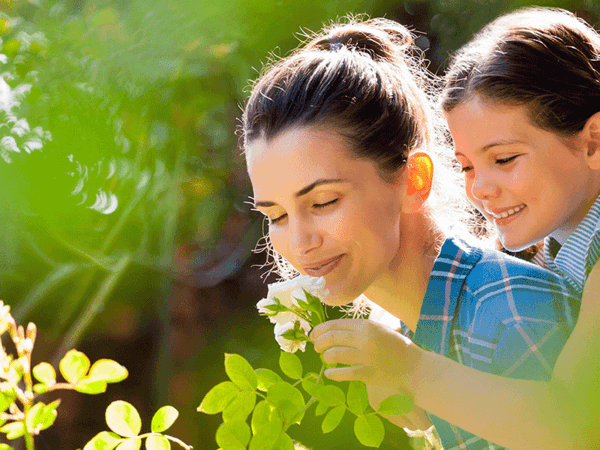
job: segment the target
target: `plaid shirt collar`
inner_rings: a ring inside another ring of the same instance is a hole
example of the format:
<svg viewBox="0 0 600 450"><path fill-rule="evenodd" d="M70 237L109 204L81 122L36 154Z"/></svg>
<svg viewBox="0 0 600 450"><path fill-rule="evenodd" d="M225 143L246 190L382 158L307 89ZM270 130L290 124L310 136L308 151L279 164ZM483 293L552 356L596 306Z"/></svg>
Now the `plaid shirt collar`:
<svg viewBox="0 0 600 450"><path fill-rule="evenodd" d="M465 242L457 238L448 238L444 243L440 252L435 261L421 309L420 317L413 340L436 353L444 355L448 353L451 328L452 322L463 285L469 273L482 256L482 250L470 246Z"/></svg>
<svg viewBox="0 0 600 450"><path fill-rule="evenodd" d="M582 292L586 280L589 273L599 258L600 254L600 195L594 203L580 224L563 245L555 256L552 250L557 245L553 245L553 238L547 236L544 241L544 251L546 262L551 270L563 276L578 292Z"/></svg>

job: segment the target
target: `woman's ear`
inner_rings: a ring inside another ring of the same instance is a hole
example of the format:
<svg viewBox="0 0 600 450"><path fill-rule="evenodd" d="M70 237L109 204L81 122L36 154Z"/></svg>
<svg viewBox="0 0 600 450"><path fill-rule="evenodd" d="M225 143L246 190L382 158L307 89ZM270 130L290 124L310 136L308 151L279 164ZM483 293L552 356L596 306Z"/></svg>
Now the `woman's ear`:
<svg viewBox="0 0 600 450"><path fill-rule="evenodd" d="M581 134L582 137L585 141L585 149L587 152L587 159L588 167L593 170L600 170L600 112L597 112L588 119Z"/></svg>
<svg viewBox="0 0 600 450"><path fill-rule="evenodd" d="M409 210L419 209L429 196L431 190L433 178L433 163L431 158L427 153L418 151L409 155L405 173L405 178L407 186L406 194L408 202L406 205Z"/></svg>

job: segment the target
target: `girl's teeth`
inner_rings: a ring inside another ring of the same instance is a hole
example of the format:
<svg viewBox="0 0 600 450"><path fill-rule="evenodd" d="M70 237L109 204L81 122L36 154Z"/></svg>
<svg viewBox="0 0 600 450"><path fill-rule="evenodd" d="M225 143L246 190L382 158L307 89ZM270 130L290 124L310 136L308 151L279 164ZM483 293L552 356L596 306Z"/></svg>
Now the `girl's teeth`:
<svg viewBox="0 0 600 450"><path fill-rule="evenodd" d="M506 218L518 212L524 208L524 204L520 206L513 209L510 209L499 214L492 214L497 218Z"/></svg>

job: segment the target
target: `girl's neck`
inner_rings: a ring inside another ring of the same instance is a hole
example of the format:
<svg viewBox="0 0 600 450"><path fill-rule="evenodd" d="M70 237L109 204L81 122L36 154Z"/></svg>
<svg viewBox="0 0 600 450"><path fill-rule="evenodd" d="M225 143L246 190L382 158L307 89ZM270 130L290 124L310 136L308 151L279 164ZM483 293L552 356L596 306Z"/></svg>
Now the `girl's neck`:
<svg viewBox="0 0 600 450"><path fill-rule="evenodd" d="M396 257L390 265L387 272L381 275L369 288L365 293L368 298L404 322L411 330L415 331L418 323L421 308L433 266L445 237L429 216L423 213L417 214L403 214L401 220L400 241Z"/></svg>

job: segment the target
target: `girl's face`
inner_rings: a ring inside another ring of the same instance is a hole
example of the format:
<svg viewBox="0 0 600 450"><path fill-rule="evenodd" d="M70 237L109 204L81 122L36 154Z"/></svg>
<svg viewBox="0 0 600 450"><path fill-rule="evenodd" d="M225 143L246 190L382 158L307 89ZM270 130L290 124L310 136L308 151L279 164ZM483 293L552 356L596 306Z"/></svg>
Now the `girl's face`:
<svg viewBox="0 0 600 450"><path fill-rule="evenodd" d="M388 183L381 178L374 163L368 160L352 158L342 137L331 129L303 127L284 131L270 140L259 139L251 143L246 150L248 171L253 186L255 207L269 219L269 237L274 249L302 274L319 277L324 275L330 294L326 302L333 305L347 304L364 292L389 266L399 252L401 200L407 185L401 182Z"/></svg>
<svg viewBox="0 0 600 450"><path fill-rule="evenodd" d="M587 151L580 143L577 137L567 139L535 126L529 118L528 109L524 106L510 106L484 102L477 97L459 106L446 115L455 146L456 156L465 175L467 194L470 200L495 227L505 248L514 251L525 248L552 234L562 244L574 230L592 205L597 194L592 170L587 165Z"/></svg>

